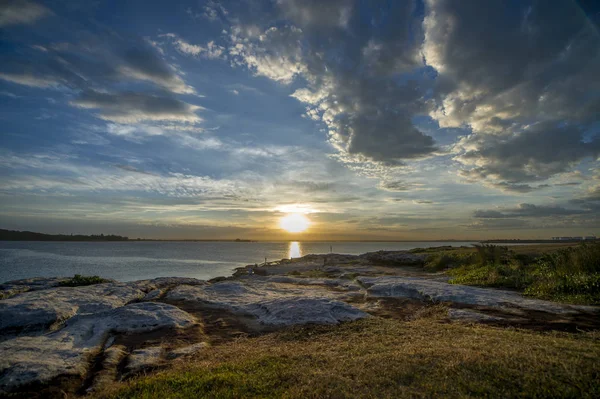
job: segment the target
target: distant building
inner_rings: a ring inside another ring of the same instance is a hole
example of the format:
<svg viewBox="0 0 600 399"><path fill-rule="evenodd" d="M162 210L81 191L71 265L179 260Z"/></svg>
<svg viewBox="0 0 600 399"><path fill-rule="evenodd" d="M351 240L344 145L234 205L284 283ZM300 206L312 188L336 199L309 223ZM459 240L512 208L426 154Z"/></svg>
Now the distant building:
<svg viewBox="0 0 600 399"><path fill-rule="evenodd" d="M584 236L586 237L578 236L564 236L562 237L552 237L552 240L557 241L574 241L593 240L597 240L596 236Z"/></svg>

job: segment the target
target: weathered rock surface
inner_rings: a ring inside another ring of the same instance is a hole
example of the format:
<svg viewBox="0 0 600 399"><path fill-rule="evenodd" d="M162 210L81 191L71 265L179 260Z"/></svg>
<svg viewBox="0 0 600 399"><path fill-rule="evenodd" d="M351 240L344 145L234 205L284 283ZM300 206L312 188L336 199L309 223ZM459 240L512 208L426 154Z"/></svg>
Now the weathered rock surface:
<svg viewBox="0 0 600 399"><path fill-rule="evenodd" d="M165 350L161 345L147 348L134 350L130 355L125 369L130 373L136 373L141 371L147 369L159 366L164 363L164 358Z"/></svg>
<svg viewBox="0 0 600 399"><path fill-rule="evenodd" d="M420 265L425 262L427 255L425 254L417 254L409 252L399 251L378 251L363 254L359 257L366 259L370 262L376 264L401 265Z"/></svg>
<svg viewBox="0 0 600 399"><path fill-rule="evenodd" d="M194 301L218 308L226 309L232 312L254 316L263 324L270 325L287 325L313 323L322 323L333 324L343 321L354 320L368 316L367 314L341 300L335 299L336 294L323 291L312 291L308 289L296 289L257 278L246 281L226 281L204 286L195 287L182 285L172 290L167 294L166 299L174 301Z"/></svg>
<svg viewBox="0 0 600 399"><path fill-rule="evenodd" d="M451 284L439 281L416 278L410 278L390 276L383 277L358 277L357 280L367 288L367 295L373 297L391 297L408 298L439 302L448 302L471 305L501 308L518 308L557 314L564 314L584 312L598 312L598 307L568 305L535 299L527 298L516 292Z"/></svg>
<svg viewBox="0 0 600 399"><path fill-rule="evenodd" d="M177 307L161 303L148 302L131 304L114 310L87 315L79 315L68 320L64 328L46 335L30 337L19 337L0 343L0 390L9 391L19 386L35 382L44 383L63 375L84 376L88 369L90 357L100 350L109 333L140 333L165 328L184 328L195 324L195 318Z"/></svg>
<svg viewBox="0 0 600 399"><path fill-rule="evenodd" d="M167 359L175 359L183 356L187 356L195 354L204 350L209 346L206 342L201 342L195 344L175 349L171 351L167 354Z"/></svg>
<svg viewBox="0 0 600 399"><path fill-rule="evenodd" d="M7 299L0 300L0 332L6 329L39 328L46 327L79 314L91 314L118 308L135 300L142 299L149 292L181 284L196 285L205 283L200 280L188 278L159 278L151 280L145 280L127 283L107 283L78 287L57 287L25 292ZM52 287L51 283L46 282L43 286Z"/></svg>

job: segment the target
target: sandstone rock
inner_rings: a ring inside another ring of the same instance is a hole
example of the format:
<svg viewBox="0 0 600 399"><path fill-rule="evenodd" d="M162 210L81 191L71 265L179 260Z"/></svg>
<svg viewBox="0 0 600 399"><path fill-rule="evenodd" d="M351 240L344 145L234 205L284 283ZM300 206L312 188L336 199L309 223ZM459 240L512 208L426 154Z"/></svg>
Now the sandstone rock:
<svg viewBox="0 0 600 399"><path fill-rule="evenodd" d="M268 280L250 279L243 281L225 281L210 285L193 287L189 286L179 286L169 292L166 297L168 300L181 301L195 301L206 305L256 317L262 324L278 326L311 323L334 323L366 317L367 314L336 298L339 294L328 292L322 289L292 288L285 284L277 284Z"/></svg>
<svg viewBox="0 0 600 399"><path fill-rule="evenodd" d="M147 348L134 350L130 355L127 362L126 369L129 373L137 373L143 370L159 366L164 363L164 355L165 351L163 347L156 346Z"/></svg>
<svg viewBox="0 0 600 399"><path fill-rule="evenodd" d="M184 356L192 355L201 351L208 347L208 343L204 342L200 342L195 344L175 349L168 353L167 358L172 359L178 358Z"/></svg>
<svg viewBox="0 0 600 399"><path fill-rule="evenodd" d="M32 383L46 383L61 375L84 376L88 369L90 358L99 352L109 333L140 333L165 328L184 328L195 324L194 318L182 310L168 304L150 302L133 304L97 314L79 315L70 319L62 329L45 335L32 337L19 337L0 343L0 391L10 391L19 386Z"/></svg>
<svg viewBox="0 0 600 399"><path fill-rule="evenodd" d="M66 287L52 288L43 290L26 292L8 299L0 301L0 331L9 328L20 328L45 327L67 319L77 314L87 314L101 312L117 308L144 296L144 292L130 285L122 283L106 283L81 287Z"/></svg>
<svg viewBox="0 0 600 399"><path fill-rule="evenodd" d="M401 251L378 251L363 254L359 256L374 264L397 265L421 265L426 261L426 254L418 254Z"/></svg>
<svg viewBox="0 0 600 399"><path fill-rule="evenodd" d="M526 298L516 292L451 284L439 281L418 278L385 276L387 277L358 277L357 280L367 287L367 295L373 297L400 297L441 302L450 302L471 305L475 305L500 308L509 308L513 307L556 314L564 314L584 312L598 312L598 308L586 306L575 306L534 299Z"/></svg>
<svg viewBox="0 0 600 399"><path fill-rule="evenodd" d="M60 281L60 279L39 279L38 287L45 287L38 290L25 292L19 295L0 301L0 333L7 329L31 329L47 327L55 323L63 321L77 314L88 314L106 311L120 307L135 300L142 299L150 292L166 289L180 284L195 285L205 284L202 280L190 278L167 277L124 283L116 282L77 287L59 287L49 288L49 284L55 284L51 281ZM156 291L154 295L159 295Z"/></svg>

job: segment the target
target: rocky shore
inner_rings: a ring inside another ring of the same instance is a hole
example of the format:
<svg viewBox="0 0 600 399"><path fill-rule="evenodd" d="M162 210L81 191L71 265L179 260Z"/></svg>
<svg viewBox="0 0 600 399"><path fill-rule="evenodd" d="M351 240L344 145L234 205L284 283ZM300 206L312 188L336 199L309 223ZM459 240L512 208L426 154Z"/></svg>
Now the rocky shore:
<svg viewBox="0 0 600 399"><path fill-rule="evenodd" d="M448 284L444 274L426 273L421 269L426 255L407 252L379 252L359 255L309 255L295 260L283 260L260 266L250 265L236 270L232 277L204 281L188 278L161 278L124 283L115 281L80 287L61 287L62 278L39 278L7 282L0 287L0 350L0 395L10 393L26 396L59 396L61 391L85 394L113 381L125 379L142 371L156 369L198 353L213 345L221 345L240 336L254 335L299 324L334 324L370 317L391 317L405 319L428 306L446 306L448 322L486 323L536 329L573 331L600 328L600 307L576 306L526 298L516 292Z"/></svg>

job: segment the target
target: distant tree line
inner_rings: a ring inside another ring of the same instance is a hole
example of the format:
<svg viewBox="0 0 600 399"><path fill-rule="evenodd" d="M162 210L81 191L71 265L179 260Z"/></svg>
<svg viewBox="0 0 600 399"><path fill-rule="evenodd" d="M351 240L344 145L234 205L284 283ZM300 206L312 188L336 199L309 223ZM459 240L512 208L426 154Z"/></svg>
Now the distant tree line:
<svg viewBox="0 0 600 399"><path fill-rule="evenodd" d="M116 235L106 235L102 234L98 235L82 235L48 234L26 231L17 231L0 229L0 240L7 241L127 241L128 237Z"/></svg>

